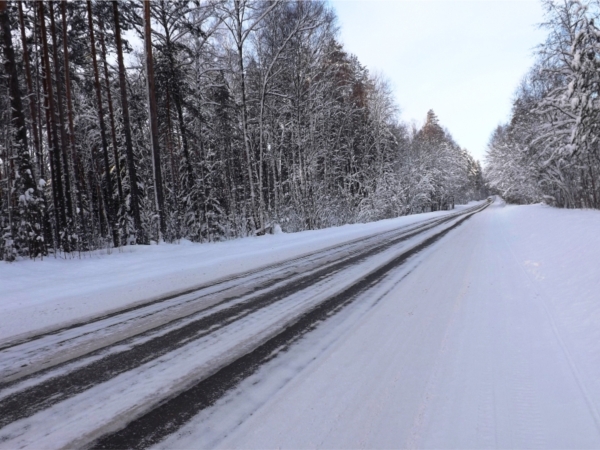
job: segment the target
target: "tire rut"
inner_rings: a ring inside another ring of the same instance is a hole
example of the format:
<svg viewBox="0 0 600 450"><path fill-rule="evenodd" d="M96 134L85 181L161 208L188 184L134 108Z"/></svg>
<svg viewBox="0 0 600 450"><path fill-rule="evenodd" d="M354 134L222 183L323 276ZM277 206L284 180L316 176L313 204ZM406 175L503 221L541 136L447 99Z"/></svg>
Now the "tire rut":
<svg viewBox="0 0 600 450"><path fill-rule="evenodd" d="M173 433L202 410L212 405L228 391L232 389L244 379L256 372L262 365L274 358L280 353L288 350L293 343L331 316L350 304L361 294L375 285L392 270L402 264L408 259L434 243L475 214L477 210L468 214L452 226L436 234L410 250L401 254L365 277L306 312L299 319L266 342L217 372L201 381L193 387L162 403L151 411L139 418L132 421L121 430L101 438L90 445L94 449L107 449L122 448L141 449L157 443L168 435Z"/></svg>
<svg viewBox="0 0 600 450"><path fill-rule="evenodd" d="M39 376L85 358L100 356L99 359L65 374L54 377L28 388L7 396L0 401L0 427L30 415L77 394L178 348L193 340L201 338L258 310L279 301L293 293L298 292L348 267L387 249L392 246L461 215L465 217L445 231L442 235L462 222L482 208L478 206L464 211L457 215L452 214L398 234L396 229L396 237L390 237L377 245L305 274L291 282L262 293L258 286L253 296L246 300L200 318L161 335L150 339L127 350L101 357L108 348L103 348L88 354L34 374L14 382L16 384ZM169 322L135 337L146 336L173 324ZM113 344L108 347L131 345L134 338L130 338ZM321 308L330 309L331 300L328 300L314 310L318 312ZM362 287L365 280L371 279L371 275L354 285ZM267 281L262 287L269 286L275 283ZM233 299L227 299L218 304L222 304Z"/></svg>

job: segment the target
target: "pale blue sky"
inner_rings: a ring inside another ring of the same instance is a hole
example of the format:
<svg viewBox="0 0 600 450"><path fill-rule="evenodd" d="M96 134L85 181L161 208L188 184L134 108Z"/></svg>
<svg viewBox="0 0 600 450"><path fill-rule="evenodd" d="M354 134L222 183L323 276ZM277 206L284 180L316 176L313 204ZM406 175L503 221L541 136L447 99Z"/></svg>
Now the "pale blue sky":
<svg viewBox="0 0 600 450"><path fill-rule="evenodd" d="M490 134L498 124L508 119L514 91L534 60L534 48L544 40L546 34L537 25L543 21L543 9L539 0L329 0L337 13L341 30L340 37L348 51L357 55L360 61L372 71L383 73L393 86L403 120L421 125L429 109L434 109L443 126L447 127L459 145L466 148L478 159L482 161Z"/></svg>

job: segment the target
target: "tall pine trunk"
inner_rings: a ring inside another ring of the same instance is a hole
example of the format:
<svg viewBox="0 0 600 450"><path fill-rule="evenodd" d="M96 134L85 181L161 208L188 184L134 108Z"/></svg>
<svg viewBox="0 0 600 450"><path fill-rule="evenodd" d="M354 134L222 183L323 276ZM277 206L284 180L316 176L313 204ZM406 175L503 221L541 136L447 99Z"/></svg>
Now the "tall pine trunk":
<svg viewBox="0 0 600 450"><path fill-rule="evenodd" d="M133 151L127 92L125 70L122 45L120 23L117 0L113 0L113 11L119 75L119 81L122 112L126 149L126 155L130 187L130 203L131 213L133 217L136 236L136 242L146 243L143 233L141 222L139 202L138 183Z"/></svg>
<svg viewBox="0 0 600 450"><path fill-rule="evenodd" d="M161 2L159 15L164 31L164 41L168 60L170 79L166 86L168 91L171 84L172 93L178 120L184 159L185 173L185 188L189 191L194 183L193 169L191 163L188 140L188 133L183 114L183 109L182 104L183 100L179 83L181 81L176 78L174 49L167 14L165 2ZM166 114L170 114L169 110Z"/></svg>
<svg viewBox="0 0 600 450"><path fill-rule="evenodd" d="M87 236L87 226L83 210L83 199L82 195L85 185L82 165L76 148L74 127L72 99L71 92L72 88L71 85L69 59L66 12L66 0L61 1L61 9L63 48L64 71L65 85L65 89L67 104L67 112L69 132L69 142L72 160L73 162L75 183L77 204L76 205L78 212L83 236Z"/></svg>
<svg viewBox="0 0 600 450"><path fill-rule="evenodd" d="M256 219L258 215L257 213L253 171L253 161L248 126L248 109L246 91L246 77L244 63L244 53L243 20L245 5L245 1L241 0L234 0L235 14L235 36L237 51L237 60L240 79L241 102L242 124L242 131L246 158L248 182L250 193L251 208L250 221L253 233L257 226ZM262 229L262 217L258 217L258 226Z"/></svg>
<svg viewBox="0 0 600 450"><path fill-rule="evenodd" d="M52 73L49 58L49 53L45 21L44 2L38 2L38 6L40 27L40 36L42 44L44 72L44 83L47 112L47 131L50 150L50 154L53 183L53 193L55 221L55 237L58 247L62 247L62 239L67 221L65 211L60 154L58 140L58 130L56 125L55 106L51 74Z"/></svg>
<svg viewBox="0 0 600 450"><path fill-rule="evenodd" d="M62 90L62 83L60 71L60 61L58 53L58 45L57 41L53 2L49 2L49 11L51 27L51 34L53 50L53 58L57 98L56 102L58 109L58 124L60 132L60 138L62 161L62 168L64 177L64 181L66 206L66 211L69 222L64 225L70 230L73 219L73 211L69 164L69 159L67 153L67 138L64 121L65 117L64 110ZM70 241L66 238L65 243Z"/></svg>
<svg viewBox="0 0 600 450"><path fill-rule="evenodd" d="M110 172L110 167L108 155L108 148L104 118L103 106L96 53L91 0L87 0L88 22L91 46L91 52L94 75L94 83L97 101L97 107L100 129L106 184L105 192L106 210L107 219L109 223L109 228L112 233L113 243L115 247L119 247L119 239L115 221L115 214L114 209L112 180Z"/></svg>
<svg viewBox="0 0 600 450"><path fill-rule="evenodd" d="M117 187L120 205L124 205L124 201L121 177L120 159L118 149L114 116L111 91L110 86L110 81L107 61L106 58L106 51L104 27L101 21L100 39L102 54L102 58L104 74L108 108L111 131L111 136L116 173Z"/></svg>
<svg viewBox="0 0 600 450"><path fill-rule="evenodd" d="M159 219L159 241L162 239L166 231L166 226L164 206L164 201L160 155L158 129L157 106L155 94L154 66L152 53L150 3L149 1L143 1L144 5L144 27L145 43L148 108L151 135L152 155L154 178L155 198L157 211Z"/></svg>
<svg viewBox="0 0 600 450"><path fill-rule="evenodd" d="M23 60L24 64L27 88L27 92L29 100L29 106L31 118L32 129L32 133L34 143L34 147L38 160L42 159L41 153L40 138L38 130L37 108L33 89L29 53L26 39L24 15L23 10L23 2L19 1L18 3L19 18L23 55ZM40 176L44 176L40 172Z"/></svg>
<svg viewBox="0 0 600 450"><path fill-rule="evenodd" d="M37 163L38 177L46 181L46 174L42 144L42 134L41 113L37 99L37 95L39 92L39 85L37 75L36 78L36 89L34 90L29 52L26 40L25 22L23 8L23 2L19 0L18 4L20 28L23 51L23 59L24 63L28 97L31 117L32 133ZM44 194L45 188L40 185L39 192L42 204L42 231L43 241L51 238L51 226L49 222L47 203L46 195ZM34 6L34 31L33 35L34 39L34 45L37 45L36 33L38 28L37 25L37 10ZM43 248L43 254L47 254L47 247L44 241Z"/></svg>

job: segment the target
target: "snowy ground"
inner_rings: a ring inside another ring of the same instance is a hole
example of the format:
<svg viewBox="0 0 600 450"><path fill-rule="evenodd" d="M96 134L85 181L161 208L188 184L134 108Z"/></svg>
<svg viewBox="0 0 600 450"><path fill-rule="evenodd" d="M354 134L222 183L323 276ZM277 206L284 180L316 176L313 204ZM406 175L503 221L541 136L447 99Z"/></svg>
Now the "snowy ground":
<svg viewBox="0 0 600 450"><path fill-rule="evenodd" d="M129 306L189 289L232 275L272 264L355 239L451 213L445 211L409 216L366 224L357 224L315 231L254 237L210 244L193 244L186 241L176 244L125 247L108 254L104 252L85 253L72 259L47 258L43 261L26 260L15 263L0 262L0 344L21 335L55 327ZM457 206L458 211L465 206Z"/></svg>
<svg viewBox="0 0 600 450"><path fill-rule="evenodd" d="M499 200L402 264L397 265L351 303L290 346L277 351L275 357L156 446L160 448L593 448L600 448L600 255L600 213L595 211L565 211L542 206L507 206ZM332 272L305 290L294 290L277 302L212 326L204 337L189 339L160 356L57 400L44 384L107 358L125 355L206 315L216 309L205 309L107 350L33 378L0 389L0 422L4 407L9 415L11 394L38 384L50 407L0 428L0 448L77 446L98 435L99 422L109 431L150 402L169 397L169 390L193 380L199 370L209 370L278 332L285 322L392 258L394 253L408 250L435 228ZM22 262L0 266L0 297L0 333L7 341L17 335L130 305L149 295L156 296L363 237L373 235L445 214L439 213L311 232L249 239L204 246L159 246L77 261ZM51 352L54 338L59 346L72 345L60 335L83 333L76 338L94 342L100 321L74 329L22 344L32 352ZM308 258L299 266L281 266L280 284L300 282L325 263ZM0 350L0 372L9 373L19 362L2 366L2 359L26 357L9 349ZM360 245L323 253L328 258L350 258ZM135 320L149 318L153 313L140 308L132 313ZM275 293L277 284L260 288Z"/></svg>
<svg viewBox="0 0 600 450"><path fill-rule="evenodd" d="M0 448L36 448L79 447L123 427L136 418L142 418L170 399L217 377L219 387L230 381L219 375L219 370L267 349L266 356L289 341L290 330L295 330L292 339L309 330L311 326L339 305L351 300L357 289L369 289L388 266L398 264L425 242L451 229L487 205L478 205L447 214L420 217L415 221L396 221L391 230L374 232L378 224L370 225L371 232L358 239L332 246L330 240L318 251L210 284L196 290L124 310L34 336L12 340L0 346ZM258 366L251 361L238 366L244 372ZM126 442L121 444L108 444L107 448L128 448L133 444ZM168 424L161 415L158 426Z"/></svg>
<svg viewBox="0 0 600 450"><path fill-rule="evenodd" d="M600 448L600 236L600 213L593 211L564 211L541 206L505 206L497 204L474 217L421 255L415 269L381 298L374 293L307 336L286 354L272 361L214 407L204 411L158 447L163 448L504 448Z"/></svg>

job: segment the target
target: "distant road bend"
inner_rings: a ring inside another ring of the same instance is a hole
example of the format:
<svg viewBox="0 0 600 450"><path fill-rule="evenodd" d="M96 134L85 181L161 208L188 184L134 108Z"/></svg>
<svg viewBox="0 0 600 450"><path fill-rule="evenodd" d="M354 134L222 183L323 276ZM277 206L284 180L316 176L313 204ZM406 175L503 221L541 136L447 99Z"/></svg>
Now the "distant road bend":
<svg viewBox="0 0 600 450"><path fill-rule="evenodd" d="M488 200L469 208L383 233L358 239L273 265L232 277L189 291L48 332L0 345L0 448L38 447L40 442L52 442L52 447L143 448L174 432L201 410L211 405L226 392L328 317L338 312L407 260L489 205Z"/></svg>

